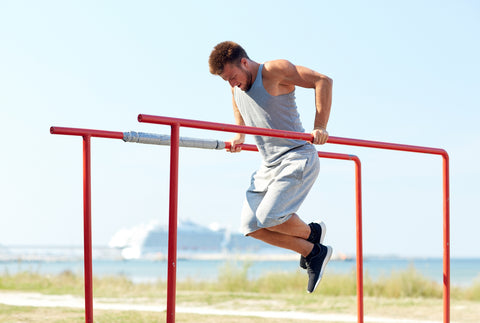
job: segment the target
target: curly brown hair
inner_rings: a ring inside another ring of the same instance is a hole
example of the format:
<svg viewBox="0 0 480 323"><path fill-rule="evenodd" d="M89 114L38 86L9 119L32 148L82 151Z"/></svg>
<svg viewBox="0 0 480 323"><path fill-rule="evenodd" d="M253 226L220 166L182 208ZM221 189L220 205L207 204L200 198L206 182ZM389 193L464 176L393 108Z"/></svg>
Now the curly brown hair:
<svg viewBox="0 0 480 323"><path fill-rule="evenodd" d="M210 73L215 75L219 75L223 72L224 66L228 63L232 63L236 65L239 65L242 58L250 59L247 54L243 48L238 44L234 42L230 41L225 41L216 45L210 55L209 59L209 63Z"/></svg>

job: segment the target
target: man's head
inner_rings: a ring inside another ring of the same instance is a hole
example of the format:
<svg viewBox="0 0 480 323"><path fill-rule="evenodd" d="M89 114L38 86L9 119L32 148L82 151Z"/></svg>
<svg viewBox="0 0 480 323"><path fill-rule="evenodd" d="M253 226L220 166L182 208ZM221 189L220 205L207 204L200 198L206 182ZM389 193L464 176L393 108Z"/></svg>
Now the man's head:
<svg viewBox="0 0 480 323"><path fill-rule="evenodd" d="M211 53L209 58L209 62L210 72L215 75L222 75L223 71L226 64L231 64L239 66L242 58L250 59L247 54L243 48L238 44L234 42L230 41L225 41L216 45Z"/></svg>
<svg viewBox="0 0 480 323"><path fill-rule="evenodd" d="M212 74L221 76L224 80L228 81L232 87L236 86L245 91L249 90L253 82L252 72L248 69L250 60L244 49L236 43L231 41L226 41L216 45L210 55L209 62L210 71Z"/></svg>

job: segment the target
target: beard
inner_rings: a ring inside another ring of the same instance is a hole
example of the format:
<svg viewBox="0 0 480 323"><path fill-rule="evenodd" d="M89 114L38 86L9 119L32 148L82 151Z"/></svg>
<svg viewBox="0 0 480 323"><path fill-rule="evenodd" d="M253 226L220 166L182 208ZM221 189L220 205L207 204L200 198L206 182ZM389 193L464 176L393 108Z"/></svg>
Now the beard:
<svg viewBox="0 0 480 323"><path fill-rule="evenodd" d="M249 91L253 84L253 79L251 71L245 70L246 81L242 90L245 92Z"/></svg>

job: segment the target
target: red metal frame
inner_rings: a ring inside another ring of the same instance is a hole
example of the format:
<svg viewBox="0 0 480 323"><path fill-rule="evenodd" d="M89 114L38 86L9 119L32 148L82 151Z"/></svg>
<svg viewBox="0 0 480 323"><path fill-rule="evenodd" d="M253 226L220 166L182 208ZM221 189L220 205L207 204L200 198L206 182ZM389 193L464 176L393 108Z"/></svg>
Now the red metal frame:
<svg viewBox="0 0 480 323"><path fill-rule="evenodd" d="M195 128L229 132L236 132L254 135L262 135L311 141L313 137L309 134L270 129L266 129L192 120L146 115L138 115L138 121L143 122L171 125L171 155L170 198L169 227L169 242L167 300L167 322L175 322L176 262L176 238L178 183L179 132L180 126ZM444 285L443 301L444 305L444 323L450 322L450 245L449 176L449 158L447 152L441 149L345 138L335 137L330 137L328 143L423 153L441 155L443 159L443 203L444 207L443 218L443 246L444 252L443 263ZM85 289L86 322L93 322L92 268L91 261L91 229L90 164L90 137L98 137L118 139L123 139L123 132L117 132L85 129L52 127L49 131L53 134L73 135L82 136L84 140L84 219ZM319 152L319 157L353 160L356 164L357 250L357 282L358 322L363 322L363 262L361 200L361 165L357 156ZM255 150L249 145L244 145L243 150Z"/></svg>
<svg viewBox="0 0 480 323"><path fill-rule="evenodd" d="M177 124L171 126L171 142L170 165L170 189L169 212L169 222L168 245L167 288L167 314L166 322L175 322L175 310L171 311L168 310L170 308L175 309L175 297L168 297L168 295L176 295L176 274L177 252L177 231L178 187L179 151L179 134L180 126Z"/></svg>
<svg viewBox="0 0 480 323"><path fill-rule="evenodd" d="M92 241L91 218L91 137L97 137L119 139L123 139L123 132L118 132L76 128L52 127L50 129L51 134L70 135L80 136L83 137L83 198L84 216L83 220L84 226L84 281L85 303L85 317L87 323L93 323L93 285L92 262Z"/></svg>
<svg viewBox="0 0 480 323"><path fill-rule="evenodd" d="M90 140L91 136L106 138L123 139L123 133L119 132L74 128L53 127L49 130L52 134L71 135L82 136L84 140L84 148L83 152L84 166L84 243L85 293L85 304L86 322L93 322L92 254L91 239L91 197L90 180L91 176L90 165ZM171 146L171 177L169 225L168 266L167 299L167 322L175 322L176 267L177 254L177 250L176 246L177 242L177 219L178 175L178 156L179 146L175 143L179 143L179 125L173 125L171 136L173 140ZM361 165L358 156L335 153L318 152L318 156L322 158L338 159L343 160L351 160L355 162L356 186L356 215L357 237L357 292L358 322L363 323L363 264L362 241L361 186ZM255 145L243 144L242 149L248 151L259 151ZM225 142L226 149L230 149L230 142Z"/></svg>
<svg viewBox="0 0 480 323"><path fill-rule="evenodd" d="M354 146L382 149L441 155L443 159L443 203L444 207L443 218L443 293L444 323L450 322L450 212L449 201L450 197L449 190L449 157L447 152L442 149L382 142L336 137L330 136L327 143ZM138 117L139 122L168 125L228 132L242 133L246 134L268 136L313 141L313 135L306 133L300 133L273 129L257 128L252 127L185 119L140 114Z"/></svg>
<svg viewBox="0 0 480 323"><path fill-rule="evenodd" d="M90 282L85 284L85 295L93 295L92 277L92 246L91 223L91 166L91 159L90 152L91 154L90 136L86 135L83 138L83 184L84 206L84 270L85 282ZM86 318L90 317L92 319L86 320L89 323L93 323L93 298L89 298L85 297Z"/></svg>
<svg viewBox="0 0 480 323"><path fill-rule="evenodd" d="M91 137L109 138L113 139L123 139L123 132L108 131L78 128L58 127L50 127L50 134L67 135L87 137Z"/></svg>

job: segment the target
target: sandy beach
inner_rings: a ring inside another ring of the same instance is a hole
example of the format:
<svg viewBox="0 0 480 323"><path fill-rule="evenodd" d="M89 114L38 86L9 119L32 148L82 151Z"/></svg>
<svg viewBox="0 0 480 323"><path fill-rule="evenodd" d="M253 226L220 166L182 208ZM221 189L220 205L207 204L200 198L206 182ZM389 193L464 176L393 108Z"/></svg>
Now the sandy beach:
<svg viewBox="0 0 480 323"><path fill-rule="evenodd" d="M182 313L221 316L250 317L288 319L323 322L357 322L357 316L346 314L326 314L312 313L297 311L279 311L239 310L218 308L214 306L203 306L199 307L183 306L176 306L176 313ZM45 295L40 293L10 292L1 291L0 294L0 303L6 305L36 307L46 307L59 308L59 307L84 309L84 298L70 295ZM94 308L99 310L130 311L165 312L166 308L165 303L161 302L144 301L136 299L125 299L99 298L94 300ZM364 321L374 323L440 323L440 321L403 319L372 316L365 316Z"/></svg>

